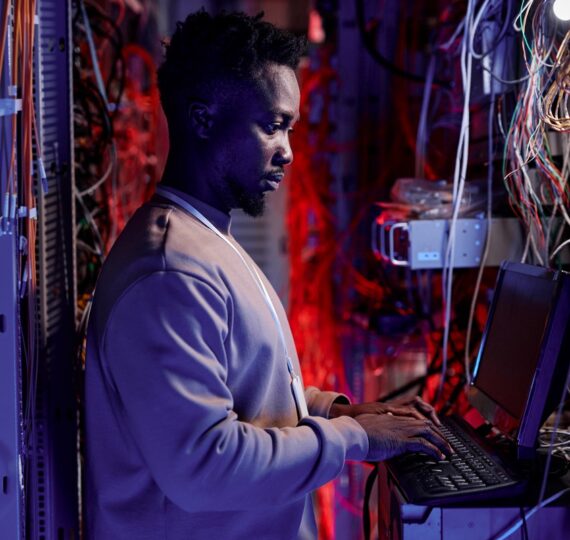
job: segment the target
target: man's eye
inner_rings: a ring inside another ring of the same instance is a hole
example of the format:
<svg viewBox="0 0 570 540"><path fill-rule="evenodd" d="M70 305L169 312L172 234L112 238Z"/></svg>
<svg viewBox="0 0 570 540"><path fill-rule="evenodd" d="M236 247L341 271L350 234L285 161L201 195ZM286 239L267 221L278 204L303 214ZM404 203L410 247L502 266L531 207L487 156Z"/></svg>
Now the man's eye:
<svg viewBox="0 0 570 540"><path fill-rule="evenodd" d="M269 123L271 124L267 124L265 129L268 134L273 134L277 132L281 127L281 123Z"/></svg>

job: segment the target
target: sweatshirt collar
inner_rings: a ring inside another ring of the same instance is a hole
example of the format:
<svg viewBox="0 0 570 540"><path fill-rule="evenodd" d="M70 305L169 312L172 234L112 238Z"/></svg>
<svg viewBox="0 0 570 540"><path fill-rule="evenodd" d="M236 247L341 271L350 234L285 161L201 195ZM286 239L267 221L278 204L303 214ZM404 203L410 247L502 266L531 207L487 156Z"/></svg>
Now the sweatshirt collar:
<svg viewBox="0 0 570 540"><path fill-rule="evenodd" d="M224 212L211 206L204 202L182 191L170 186L162 186L163 189L170 191L186 201L190 204L206 217L219 231L225 234L230 234L231 216ZM167 199L169 204L172 204L186 212L186 209ZM154 198L161 200L166 200L158 194L155 194Z"/></svg>

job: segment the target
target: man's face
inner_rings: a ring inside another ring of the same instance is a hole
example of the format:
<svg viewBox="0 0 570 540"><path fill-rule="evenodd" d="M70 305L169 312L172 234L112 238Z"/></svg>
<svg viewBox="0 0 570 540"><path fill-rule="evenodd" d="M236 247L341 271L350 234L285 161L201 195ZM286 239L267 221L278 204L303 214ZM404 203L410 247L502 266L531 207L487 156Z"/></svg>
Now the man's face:
<svg viewBox="0 0 570 540"><path fill-rule="evenodd" d="M212 144L215 148L214 157L214 177L212 186L225 209L240 208L253 217L263 214L265 194L277 189L283 178L285 166L292 162L293 157L289 141L290 132L299 115L300 92L294 71L284 65L267 64L258 82L245 83L240 91L219 109L216 126L212 132Z"/></svg>

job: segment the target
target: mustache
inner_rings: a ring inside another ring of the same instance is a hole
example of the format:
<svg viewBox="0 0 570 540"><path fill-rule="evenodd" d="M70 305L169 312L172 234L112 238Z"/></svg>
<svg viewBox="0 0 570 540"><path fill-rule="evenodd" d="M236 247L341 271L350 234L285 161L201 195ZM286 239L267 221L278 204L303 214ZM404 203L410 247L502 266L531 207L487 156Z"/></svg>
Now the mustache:
<svg viewBox="0 0 570 540"><path fill-rule="evenodd" d="M284 176L285 172L281 169L277 169L277 170L270 171L264 174L263 176L264 178L268 178L270 179L274 177L280 177Z"/></svg>

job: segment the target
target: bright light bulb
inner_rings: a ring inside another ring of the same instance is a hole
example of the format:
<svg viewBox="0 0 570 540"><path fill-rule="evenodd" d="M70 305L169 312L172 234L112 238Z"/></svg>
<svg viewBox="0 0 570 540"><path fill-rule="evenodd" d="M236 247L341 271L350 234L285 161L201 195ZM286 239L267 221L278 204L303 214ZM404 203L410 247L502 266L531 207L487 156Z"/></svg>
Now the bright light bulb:
<svg viewBox="0 0 570 540"><path fill-rule="evenodd" d="M552 7L554 13L557 18L563 21L570 21L570 0L555 0Z"/></svg>

